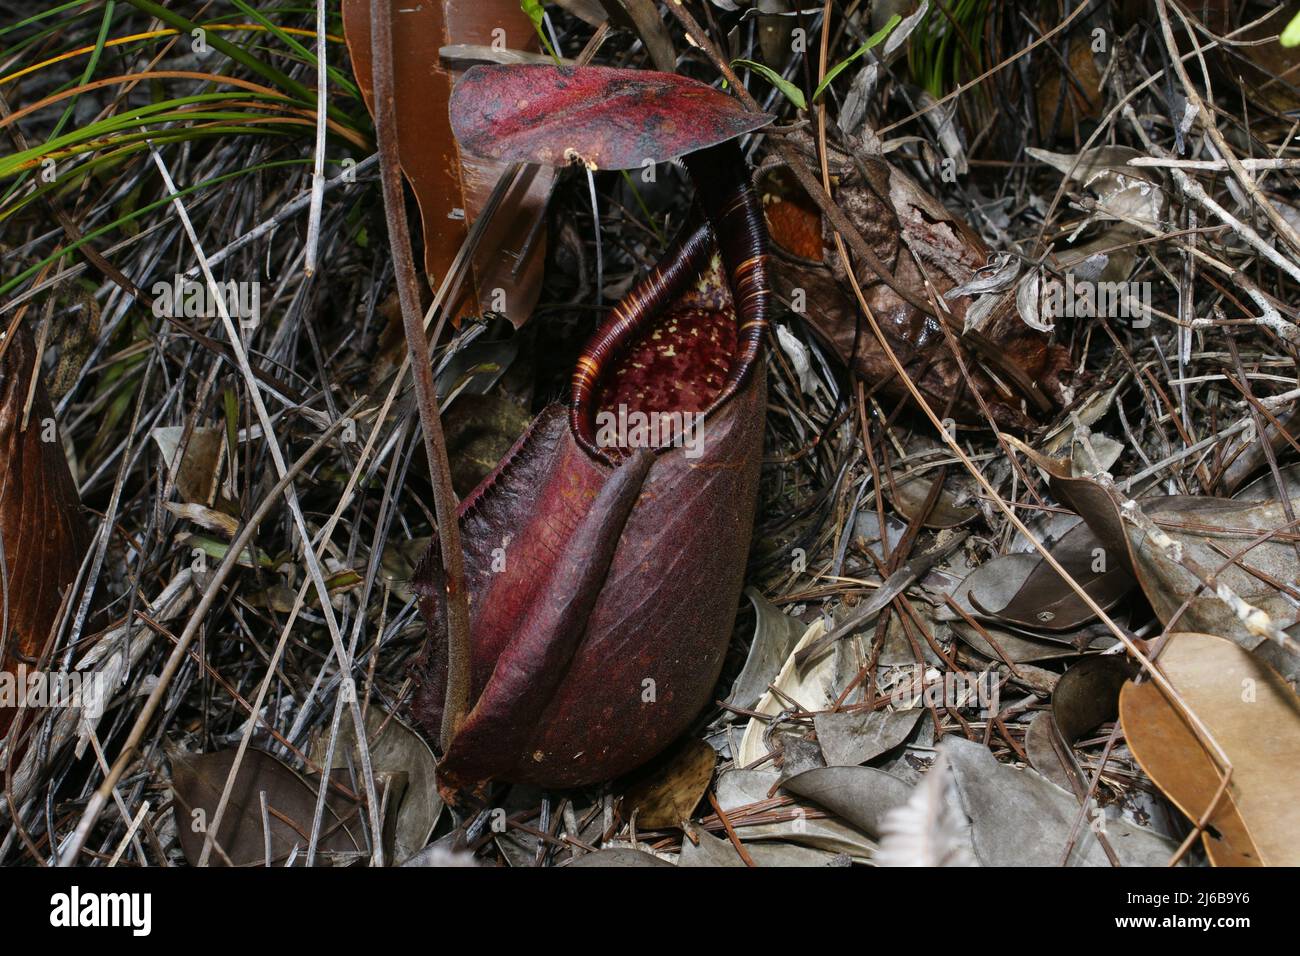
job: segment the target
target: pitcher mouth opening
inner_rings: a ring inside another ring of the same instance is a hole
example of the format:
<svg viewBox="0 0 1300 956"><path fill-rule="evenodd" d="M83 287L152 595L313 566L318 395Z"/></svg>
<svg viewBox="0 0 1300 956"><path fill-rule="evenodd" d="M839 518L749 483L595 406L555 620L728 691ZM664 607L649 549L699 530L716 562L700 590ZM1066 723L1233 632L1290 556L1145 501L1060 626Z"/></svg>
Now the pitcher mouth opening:
<svg viewBox="0 0 1300 956"><path fill-rule="evenodd" d="M687 457L698 457L703 422L743 386L757 363L753 350L744 348L745 330L723 286L710 286L707 278L700 283L699 294L685 296L682 306L635 323L620 323L617 309L579 358L571 381L569 419L574 438L589 453L608 464L616 464L638 449L647 448L657 453L674 448L686 448ZM722 275L710 268L711 278Z"/></svg>
<svg viewBox="0 0 1300 956"><path fill-rule="evenodd" d="M665 313L647 323L596 375L589 408L580 423L579 438L585 437L605 459L616 461L643 447L659 452L671 448L683 448L688 459L700 455L704 419L726 388L735 361L738 330L732 310L693 307Z"/></svg>
<svg viewBox="0 0 1300 956"><path fill-rule="evenodd" d="M582 351L571 379L569 418L574 438L591 456L613 465L640 448L658 452L681 447L697 452L704 418L733 392L747 369L742 367L741 329L711 229L698 214L689 221L657 267L613 309Z"/></svg>
<svg viewBox="0 0 1300 956"><path fill-rule="evenodd" d="M767 273L767 234L762 212L748 177L740 175L745 162L733 141L686 156L685 161L697 191L689 217L657 266L614 308L587 345L577 363L571 383L569 421L576 442L595 458L613 465L639 447L662 451L686 443L694 426L737 393L760 363L771 297ZM599 428L599 424L630 420L634 415L655 433L653 437Z"/></svg>

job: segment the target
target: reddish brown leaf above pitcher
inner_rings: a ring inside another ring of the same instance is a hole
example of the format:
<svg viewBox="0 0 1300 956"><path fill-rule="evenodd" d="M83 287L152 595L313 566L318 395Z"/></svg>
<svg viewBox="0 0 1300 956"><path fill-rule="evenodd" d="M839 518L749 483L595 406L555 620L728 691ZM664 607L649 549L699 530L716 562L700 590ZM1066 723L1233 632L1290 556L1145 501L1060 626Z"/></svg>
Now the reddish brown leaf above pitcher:
<svg viewBox="0 0 1300 956"><path fill-rule="evenodd" d="M449 127L447 105L457 73L443 63L439 50L449 44L492 44L501 29L522 48L537 41L530 22L516 0L477 0L473 3L444 0L416 3L394 1L394 58L399 155L403 172L410 183L421 212L425 270L436 285L452 266L472 223L480 216L506 164L462 154ZM500 310L517 328L527 320L539 295L546 248L546 228L541 222L554 178L551 169L532 167L517 180L473 253L471 275L452 311L458 317ZM356 81L368 108L373 110L371 42L369 0L344 0L341 11Z"/></svg>
<svg viewBox="0 0 1300 956"><path fill-rule="evenodd" d="M676 158L728 140L771 123L771 115L744 111L733 98L706 85L675 74L597 67L479 66L468 71L451 95L452 128L461 144L472 153L516 161L561 165L578 162L600 169L625 169Z"/></svg>

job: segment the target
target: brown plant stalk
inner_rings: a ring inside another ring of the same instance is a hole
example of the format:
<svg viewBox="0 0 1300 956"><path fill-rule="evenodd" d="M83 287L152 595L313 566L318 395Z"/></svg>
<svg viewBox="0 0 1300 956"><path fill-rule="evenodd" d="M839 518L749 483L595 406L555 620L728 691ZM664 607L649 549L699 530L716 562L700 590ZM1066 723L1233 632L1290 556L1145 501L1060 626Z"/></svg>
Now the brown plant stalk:
<svg viewBox="0 0 1300 956"><path fill-rule="evenodd" d="M392 40L392 7L389 0L371 0L374 112L385 213L395 275L433 493L441 555L447 583L446 620L448 640L448 672L444 714L440 735L441 747L445 753L468 710L470 682L469 609L457 512L458 503L452 485L429 350L420 309L416 273L411 249L398 154Z"/></svg>

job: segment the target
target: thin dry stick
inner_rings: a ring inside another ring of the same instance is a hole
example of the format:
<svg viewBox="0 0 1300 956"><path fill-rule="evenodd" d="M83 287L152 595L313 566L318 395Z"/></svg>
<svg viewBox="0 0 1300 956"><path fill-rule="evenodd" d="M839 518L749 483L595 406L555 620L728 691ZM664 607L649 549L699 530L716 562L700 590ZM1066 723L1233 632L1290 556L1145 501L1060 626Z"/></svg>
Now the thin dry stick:
<svg viewBox="0 0 1300 956"><path fill-rule="evenodd" d="M1300 342L1300 328L1283 318L1266 294L1239 269L1221 261L1194 245L1175 241L1175 246L1197 260L1224 274L1238 285L1264 313L1260 316L1248 318L1249 323L1266 327L1282 338L1293 343ZM1176 169L1170 171L1185 192L1203 203L1269 259L1295 277L1300 278L1300 270L1282 264L1281 257L1265 243L1256 233L1234 218L1225 210L1212 201L1200 186L1184 173ZM1146 134L1135 112L1130 105L1124 105L1122 112L1146 148L1155 152L1164 153ZM1110 210L1113 217L1160 239L1170 239L1166 233L1147 222ZM1217 320L1193 318L1189 324L1192 329L1213 326Z"/></svg>
<svg viewBox="0 0 1300 956"><path fill-rule="evenodd" d="M730 819L721 806L713 789L709 789L707 793L710 804L721 822L731 843L746 866L752 868L757 865L738 836Z"/></svg>
<svg viewBox="0 0 1300 956"><path fill-rule="evenodd" d="M229 339L242 375L248 387L250 401L262 426L264 437L277 473L283 476L287 470L286 462L241 339L222 297L193 225L160 152L151 145L150 154L170 194L179 219L199 262L210 290L214 293L217 311ZM351 659L342 639L320 561L314 550L294 485L290 483L283 494L296 531L303 544L303 557L307 572L315 588L334 654L342 675L351 671ZM361 759L361 778L364 786L372 833L380 833L376 795L360 707L354 698L351 706ZM199 859L199 866L205 866L212 847L212 835L218 831L223 805L219 804L204 840L204 847ZM223 794L223 802L229 798L246 744L242 745L228 773ZM373 845L374 865L383 867L382 842Z"/></svg>
<svg viewBox="0 0 1300 956"><path fill-rule="evenodd" d="M309 276L315 273L324 191L324 159L327 113L327 94L326 25L325 0L317 0L316 41L317 73L316 131L315 150L306 245L304 257L304 273Z"/></svg>
<svg viewBox="0 0 1300 956"><path fill-rule="evenodd" d="M384 0L371 0L372 46L372 73L376 132L386 218L394 268L431 479L442 561L446 579L445 609L448 640L448 672L440 744L446 752L469 707L469 613L457 510L457 499L452 486L428 344L422 318L397 153L391 4Z"/></svg>

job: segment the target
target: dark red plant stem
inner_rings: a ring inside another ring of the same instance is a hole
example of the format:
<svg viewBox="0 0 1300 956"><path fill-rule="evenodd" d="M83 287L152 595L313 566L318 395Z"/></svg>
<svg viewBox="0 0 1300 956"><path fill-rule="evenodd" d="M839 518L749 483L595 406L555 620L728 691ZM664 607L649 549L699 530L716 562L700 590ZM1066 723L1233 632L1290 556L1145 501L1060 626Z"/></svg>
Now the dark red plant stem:
<svg viewBox="0 0 1300 956"><path fill-rule="evenodd" d="M442 561L447 583L446 624L448 654L447 685L440 738L444 754L468 710L470 687L470 621L456 497L452 484L441 423L429 349L420 308L416 274L411 249L397 149L392 43L392 6L389 0L371 0L371 42L375 124L385 211L396 281L431 479Z"/></svg>
<svg viewBox="0 0 1300 956"><path fill-rule="evenodd" d="M659 264L618 303L578 357L570 393L569 420L575 439L589 454L612 465L613 457L595 444L592 401L601 373L626 345L700 274L715 250L720 250L739 324L737 350L726 380L705 414L731 397L745 382L759 358L766 332L771 296L767 270L767 229L761 206L746 171L745 162L733 141L699 151L685 159L695 185L696 200L690 216L663 256Z"/></svg>
<svg viewBox="0 0 1300 956"><path fill-rule="evenodd" d="M779 135L771 138L773 147L804 190L848 243L855 256L859 257L898 295L918 310L928 315L934 315L933 307L921 296L896 279L867 243L859 231L808 169L796 150ZM665 3L672 16L678 20L687 34L715 66L744 106L752 112L761 112L761 108L731 68L727 60L691 13L682 3Z"/></svg>

